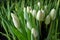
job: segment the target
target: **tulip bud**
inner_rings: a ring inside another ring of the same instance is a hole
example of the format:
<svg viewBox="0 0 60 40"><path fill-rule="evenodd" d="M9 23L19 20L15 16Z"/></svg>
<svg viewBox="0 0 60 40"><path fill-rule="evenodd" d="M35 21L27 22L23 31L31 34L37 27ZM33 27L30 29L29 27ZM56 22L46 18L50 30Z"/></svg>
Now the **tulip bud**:
<svg viewBox="0 0 60 40"><path fill-rule="evenodd" d="M45 11L47 9L47 5L45 5L44 7Z"/></svg>
<svg viewBox="0 0 60 40"><path fill-rule="evenodd" d="M32 10L31 6L30 5L29 9Z"/></svg>
<svg viewBox="0 0 60 40"><path fill-rule="evenodd" d="M36 19L39 21L43 21L45 16L44 10L39 11L41 10L39 10L37 13Z"/></svg>
<svg viewBox="0 0 60 40"><path fill-rule="evenodd" d="M38 33L35 28L32 28L31 31L32 35L36 38L38 35Z"/></svg>
<svg viewBox="0 0 60 40"><path fill-rule="evenodd" d="M27 8L27 13L29 13L30 9L28 5Z"/></svg>
<svg viewBox="0 0 60 40"><path fill-rule="evenodd" d="M32 13L32 9L31 8L30 13Z"/></svg>
<svg viewBox="0 0 60 40"><path fill-rule="evenodd" d="M40 7L40 2L37 3L38 7Z"/></svg>
<svg viewBox="0 0 60 40"><path fill-rule="evenodd" d="M24 8L24 18L25 20L29 20L27 12L25 6Z"/></svg>
<svg viewBox="0 0 60 40"><path fill-rule="evenodd" d="M50 15L48 15L45 20L45 24L48 25L50 22Z"/></svg>
<svg viewBox="0 0 60 40"><path fill-rule="evenodd" d="M38 10L36 17L37 20L40 20L40 12L42 11Z"/></svg>
<svg viewBox="0 0 60 40"><path fill-rule="evenodd" d="M28 12L32 13L32 8L30 6L29 9L30 11Z"/></svg>
<svg viewBox="0 0 60 40"><path fill-rule="evenodd" d="M19 20L17 16L15 14L11 13L11 16L15 27L18 28L20 25Z"/></svg>
<svg viewBox="0 0 60 40"><path fill-rule="evenodd" d="M53 21L56 17L56 10L53 8L50 12L50 16Z"/></svg>
<svg viewBox="0 0 60 40"><path fill-rule="evenodd" d="M31 26L29 22L27 20L27 28L31 30Z"/></svg>
<svg viewBox="0 0 60 40"><path fill-rule="evenodd" d="M24 6L23 12L24 10L24 14L26 12L26 8Z"/></svg>
<svg viewBox="0 0 60 40"><path fill-rule="evenodd" d="M36 10L33 10L32 12L32 16L35 17L36 17Z"/></svg>

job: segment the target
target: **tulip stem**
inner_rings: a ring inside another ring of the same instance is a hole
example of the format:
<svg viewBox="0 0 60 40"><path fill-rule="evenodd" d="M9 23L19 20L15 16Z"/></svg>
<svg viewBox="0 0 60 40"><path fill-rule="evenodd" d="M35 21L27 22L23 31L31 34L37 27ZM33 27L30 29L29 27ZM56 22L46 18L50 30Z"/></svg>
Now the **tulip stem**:
<svg viewBox="0 0 60 40"><path fill-rule="evenodd" d="M58 27L58 18L56 21L56 28L55 35L57 39L57 35L56 35Z"/></svg>
<svg viewBox="0 0 60 40"><path fill-rule="evenodd" d="M47 26L46 24L46 32L47 30L48 24Z"/></svg>
<svg viewBox="0 0 60 40"><path fill-rule="evenodd" d="M39 26L40 36L41 36L41 23L43 22L39 21ZM41 38L42 37L40 37L40 38Z"/></svg>
<svg viewBox="0 0 60 40"><path fill-rule="evenodd" d="M53 26L53 22L51 22L49 31L47 39L50 39L51 35L51 31Z"/></svg>
<svg viewBox="0 0 60 40"><path fill-rule="evenodd" d="M36 40L37 40L36 36L35 39Z"/></svg>

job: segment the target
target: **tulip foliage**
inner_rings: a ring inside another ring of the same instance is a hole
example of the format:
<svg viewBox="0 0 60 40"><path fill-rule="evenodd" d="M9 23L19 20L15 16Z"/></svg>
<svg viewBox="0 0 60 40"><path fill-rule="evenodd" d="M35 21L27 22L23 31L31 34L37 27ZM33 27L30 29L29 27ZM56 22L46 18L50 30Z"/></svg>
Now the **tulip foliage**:
<svg viewBox="0 0 60 40"><path fill-rule="evenodd" d="M6 40L60 40L60 35L59 37L60 33L59 30L60 32L60 7L59 9L60 4L59 6L60 0L49 0L51 1L47 0L38 0L40 1L36 0L7 0L5 1L0 2L1 3L0 8L0 24L3 28L5 32L6 33L0 32L0 34L7 38Z"/></svg>

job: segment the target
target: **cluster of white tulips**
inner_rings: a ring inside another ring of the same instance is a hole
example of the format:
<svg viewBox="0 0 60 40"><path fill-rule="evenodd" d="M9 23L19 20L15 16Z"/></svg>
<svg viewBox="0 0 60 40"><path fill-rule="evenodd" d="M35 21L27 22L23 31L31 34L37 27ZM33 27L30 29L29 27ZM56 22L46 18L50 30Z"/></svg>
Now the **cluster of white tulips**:
<svg viewBox="0 0 60 40"><path fill-rule="evenodd" d="M55 20L56 16L56 10L54 8L52 9L51 10L47 16L45 16L46 12L45 14L45 10L42 9L37 11L36 10L31 8L32 7L27 6L27 13L31 13L34 18L35 16L36 20L41 21L45 21L45 24L49 24L50 22L50 20ZM40 7L40 2L38 2L38 6ZM45 9L47 9L47 6L45 6Z"/></svg>
<svg viewBox="0 0 60 40"><path fill-rule="evenodd" d="M31 14L36 20L40 22L40 21L44 21L47 26L51 21L51 20L55 20L56 16L56 10L54 8L52 9L51 10L47 16L45 16L46 12L45 14L45 10L41 9L40 11L40 8L37 12L34 8L33 10L30 6L25 7L27 8L24 7L24 14L26 10L28 14L31 13ZM30 29L33 36L36 37L38 36L38 33L36 29L31 27L31 24L27 19L27 23L26 24L28 29ZM11 16L14 24L17 29L20 25L19 20L17 16L15 14L11 13ZM26 20L27 18L26 13L24 17ZM40 7L40 2L38 2L38 7ZM46 10L47 5L45 8ZM32 20L33 20L33 19L32 18Z"/></svg>
<svg viewBox="0 0 60 40"><path fill-rule="evenodd" d="M36 38L38 35L38 33L36 29L34 28L32 28L30 21L27 20L27 24L26 24L28 29L31 30L32 35ZM24 6L24 14L27 8L27 11L28 15L30 12L34 18L36 15L36 10L32 10L31 7L27 6L27 7L26 9ZM24 18L27 19L26 15L25 14Z"/></svg>

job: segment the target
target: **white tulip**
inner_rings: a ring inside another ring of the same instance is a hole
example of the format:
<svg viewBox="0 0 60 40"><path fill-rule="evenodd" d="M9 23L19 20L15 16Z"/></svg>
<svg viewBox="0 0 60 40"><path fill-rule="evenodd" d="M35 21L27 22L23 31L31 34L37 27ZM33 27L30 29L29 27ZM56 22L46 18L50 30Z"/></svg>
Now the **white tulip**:
<svg viewBox="0 0 60 40"><path fill-rule="evenodd" d="M26 8L24 6L23 12L25 13L26 12Z"/></svg>
<svg viewBox="0 0 60 40"><path fill-rule="evenodd" d="M29 6L27 6L27 13L32 13L32 8Z"/></svg>
<svg viewBox="0 0 60 40"><path fill-rule="evenodd" d="M53 8L50 12L50 16L53 21L56 17L56 10Z"/></svg>
<svg viewBox="0 0 60 40"><path fill-rule="evenodd" d="M29 13L32 13L32 9L33 8L29 7Z"/></svg>
<svg viewBox="0 0 60 40"><path fill-rule="evenodd" d="M39 10L37 13L36 19L39 21L43 21L45 16L44 10L39 11L41 10Z"/></svg>
<svg viewBox="0 0 60 40"><path fill-rule="evenodd" d="M45 11L47 9L47 5L45 5L44 7Z"/></svg>
<svg viewBox="0 0 60 40"><path fill-rule="evenodd" d="M27 21L27 28L31 30L31 27L30 22Z"/></svg>
<svg viewBox="0 0 60 40"><path fill-rule="evenodd" d="M40 12L42 11L38 10L36 17L37 20L40 20Z"/></svg>
<svg viewBox="0 0 60 40"><path fill-rule="evenodd" d="M30 13L32 13L32 9L31 8Z"/></svg>
<svg viewBox="0 0 60 40"><path fill-rule="evenodd" d="M31 31L32 35L36 38L38 35L38 33L36 29L34 28L32 28Z"/></svg>
<svg viewBox="0 0 60 40"><path fill-rule="evenodd" d="M45 23L47 26L50 22L50 15L47 15L46 20L45 18Z"/></svg>
<svg viewBox="0 0 60 40"><path fill-rule="evenodd" d="M17 16L15 14L11 13L11 16L15 27L18 28L20 25L19 20Z"/></svg>
<svg viewBox="0 0 60 40"><path fill-rule="evenodd" d="M29 9L32 10L31 6L30 5Z"/></svg>
<svg viewBox="0 0 60 40"><path fill-rule="evenodd" d="M40 2L37 3L38 7L40 7Z"/></svg>
<svg viewBox="0 0 60 40"><path fill-rule="evenodd" d="M30 11L30 7L28 5L27 7L27 13L31 12Z"/></svg>
<svg viewBox="0 0 60 40"><path fill-rule="evenodd" d="M24 19L27 20L28 20L28 14L26 12L26 8L24 6Z"/></svg>
<svg viewBox="0 0 60 40"><path fill-rule="evenodd" d="M32 16L35 17L36 17L36 12L35 8L32 12Z"/></svg>

